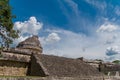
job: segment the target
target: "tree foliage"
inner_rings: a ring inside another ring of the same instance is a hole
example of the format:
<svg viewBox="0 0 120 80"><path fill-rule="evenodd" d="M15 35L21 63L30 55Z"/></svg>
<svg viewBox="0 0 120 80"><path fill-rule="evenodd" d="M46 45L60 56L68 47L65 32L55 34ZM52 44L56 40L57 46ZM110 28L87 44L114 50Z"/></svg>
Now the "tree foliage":
<svg viewBox="0 0 120 80"><path fill-rule="evenodd" d="M4 47L9 47L9 43L10 45L13 41L13 39L18 38L18 31L17 31L13 29L13 25L12 18L16 17L14 16L13 16L11 12L11 8L9 4L9 0L0 0L0 35L1 45L6 46Z"/></svg>
<svg viewBox="0 0 120 80"><path fill-rule="evenodd" d="M111 63L120 64L120 60L115 60Z"/></svg>

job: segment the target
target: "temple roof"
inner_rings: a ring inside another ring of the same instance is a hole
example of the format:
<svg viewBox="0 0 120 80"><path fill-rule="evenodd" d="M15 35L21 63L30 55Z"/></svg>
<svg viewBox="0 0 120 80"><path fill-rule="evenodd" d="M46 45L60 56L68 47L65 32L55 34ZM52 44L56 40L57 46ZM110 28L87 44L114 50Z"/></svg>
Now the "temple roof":
<svg viewBox="0 0 120 80"><path fill-rule="evenodd" d="M38 50L38 51L42 52L42 48L40 42L38 38L39 37L35 35L31 37L30 37L23 41L18 44L17 48L30 49Z"/></svg>

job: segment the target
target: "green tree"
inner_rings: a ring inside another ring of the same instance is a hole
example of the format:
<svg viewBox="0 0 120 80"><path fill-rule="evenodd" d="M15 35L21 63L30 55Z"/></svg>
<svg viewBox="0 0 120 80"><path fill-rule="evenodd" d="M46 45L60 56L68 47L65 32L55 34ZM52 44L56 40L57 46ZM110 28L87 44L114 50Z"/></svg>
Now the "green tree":
<svg viewBox="0 0 120 80"><path fill-rule="evenodd" d="M1 45L3 45L5 47L9 47L9 43L10 44L14 41L12 40L19 37L18 34L19 31L13 29L13 25L12 18L15 18L15 16L13 16L11 12L11 8L9 4L9 0L0 0L0 35Z"/></svg>
<svg viewBox="0 0 120 80"><path fill-rule="evenodd" d="M115 60L111 63L120 64L120 60Z"/></svg>

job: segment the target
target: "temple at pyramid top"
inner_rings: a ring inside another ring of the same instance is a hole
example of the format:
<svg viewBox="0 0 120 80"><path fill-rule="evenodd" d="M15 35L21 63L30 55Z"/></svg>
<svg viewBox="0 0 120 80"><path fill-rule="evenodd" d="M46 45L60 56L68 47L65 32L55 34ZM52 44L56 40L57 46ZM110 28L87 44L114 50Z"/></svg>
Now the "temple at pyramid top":
<svg viewBox="0 0 120 80"><path fill-rule="evenodd" d="M42 47L38 38L39 37L35 35L31 37L30 37L23 41L18 44L17 48L28 49L37 51L41 51L39 52L42 53Z"/></svg>

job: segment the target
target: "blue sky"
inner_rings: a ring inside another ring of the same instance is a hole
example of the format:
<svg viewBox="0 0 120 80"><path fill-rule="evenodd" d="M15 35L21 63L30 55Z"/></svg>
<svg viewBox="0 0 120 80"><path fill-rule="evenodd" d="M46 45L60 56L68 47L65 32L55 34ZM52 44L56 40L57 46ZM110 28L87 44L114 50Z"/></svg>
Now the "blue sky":
<svg viewBox="0 0 120 80"><path fill-rule="evenodd" d="M44 53L46 54L62 56L75 58L84 56L82 57L93 59L98 58L106 60L110 60L119 59L120 57L120 48L119 50L120 45L119 42L120 38L119 34L120 26L119 28L120 22L120 1L118 0L33 0L35 1L29 0L10 0L10 3L13 8L12 13L16 15L18 17L17 18L13 20L15 24L15 29L21 30L20 39L16 40L16 43L32 35L38 35L40 38L41 43L44 49Z"/></svg>

